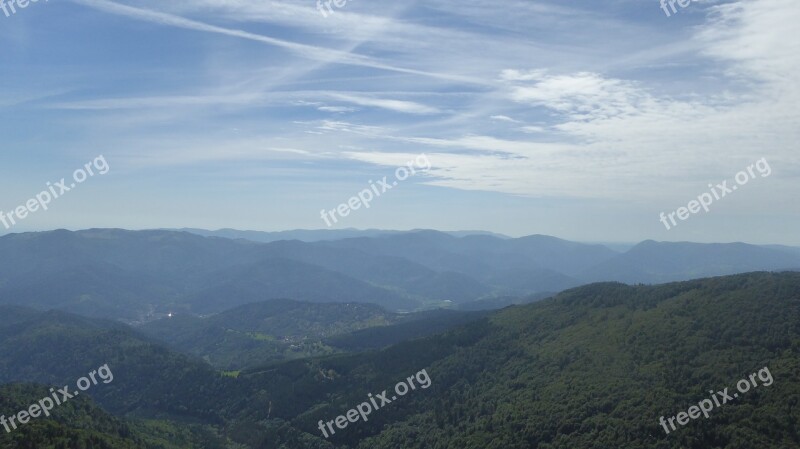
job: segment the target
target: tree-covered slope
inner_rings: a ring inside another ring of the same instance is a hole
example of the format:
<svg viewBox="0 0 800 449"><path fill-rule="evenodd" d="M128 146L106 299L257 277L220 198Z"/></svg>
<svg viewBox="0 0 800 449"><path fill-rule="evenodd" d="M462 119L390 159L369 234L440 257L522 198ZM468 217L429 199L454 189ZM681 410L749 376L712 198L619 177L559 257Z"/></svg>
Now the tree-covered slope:
<svg viewBox="0 0 800 449"><path fill-rule="evenodd" d="M237 307L207 318L200 318L178 314L143 325L138 330L180 351L193 354L224 370L238 370L246 367L269 362L330 354L335 350L322 342L326 338L376 326L385 326L399 320L401 315L387 311L377 305L354 303L313 303L283 299L277 299Z"/></svg>
<svg viewBox="0 0 800 449"><path fill-rule="evenodd" d="M51 417L32 418L26 425L15 422L13 426L6 420L10 433L0 426L0 447L11 449L80 449L90 447L100 449L145 449L146 445L132 437L132 431L127 425L106 413L86 397L79 397L64 403L50 412ZM8 418L24 410L28 410L31 404L37 404L39 400L50 395L47 387L23 384L0 386L0 415Z"/></svg>
<svg viewBox="0 0 800 449"><path fill-rule="evenodd" d="M390 312L376 305L357 303L314 303L284 299L276 299L242 306L205 318L178 314L140 326L136 329L178 350L201 357L219 369L232 371L271 362L326 355L336 352L378 349L407 340L432 335L479 318L486 313L439 310L403 314Z"/></svg>
<svg viewBox="0 0 800 449"><path fill-rule="evenodd" d="M800 446L800 273L756 273L654 286L630 286L609 283L584 286L532 305L508 308L486 319L435 337L401 344L380 352L300 362L243 373L238 382L262 389L239 414L239 425L259 426L252 420L266 418L265 409L298 432L324 440L317 427L318 420L330 420L415 372L427 368L433 387L411 394L371 414L369 423L356 422L326 441L338 446L365 449L487 449L570 448L695 449L796 448ZM658 422L660 416L670 417L709 397L709 390L719 391L767 366L775 380L771 386L756 388L735 401L714 409L709 419L697 419L667 436ZM270 432L255 447L267 449Z"/></svg>
<svg viewBox="0 0 800 449"><path fill-rule="evenodd" d="M789 449L800 448L800 273L756 273L653 286L629 286L609 282L573 289L534 304L511 307L440 335L408 341L379 351L299 360L244 370L237 378L224 378L204 364L161 348L114 323L99 323L53 312L32 316L16 308L17 323L0 325L0 379L49 383L70 382L106 362L114 371L114 382L91 389L90 395L113 412L146 418L177 417L217 425L223 436L251 449L355 448L360 449L562 449L615 448L648 449L747 449L758 447ZM368 422L356 421L326 440L318 430L318 422L332 420L367 400L367 395L393 389L395 384L425 369L431 380L430 388L418 389L372 413ZM709 397L709 390L734 389L737 381L767 367L775 382L755 389L667 435L659 424L659 416L672 417Z"/></svg>
<svg viewBox="0 0 800 449"><path fill-rule="evenodd" d="M325 339L324 343L333 347L351 351L360 351L372 349L380 349L409 340L431 336L482 318L490 313L486 311L458 311L442 309L403 315L401 320L387 326L372 327L340 335L335 335Z"/></svg>
<svg viewBox="0 0 800 449"><path fill-rule="evenodd" d="M108 414L87 396L78 396L53 407L46 417L40 409L31 409L31 405L38 405L40 400L52 396L48 387L30 384L9 384L0 386L0 416L4 417L9 431L0 426L0 448L7 449L225 449L225 440L217 435L216 431L208 426L180 424L150 420L123 420ZM9 418L22 411L30 411L38 416L34 418L22 417L28 422L22 425L15 418L13 426Z"/></svg>
<svg viewBox="0 0 800 449"><path fill-rule="evenodd" d="M169 350L122 324L95 320L56 311L49 311L22 318L18 321L0 326L0 383L27 382L51 385L71 385L74 390L76 380L103 365L108 364L114 377L112 383L95 385L87 392L109 411L119 414L140 413L146 416L168 416L214 422L220 421L221 410L217 406L216 397L229 379L224 379L213 369L202 361ZM6 306L0 306L0 314L4 313ZM197 394L199 388L205 394Z"/></svg>

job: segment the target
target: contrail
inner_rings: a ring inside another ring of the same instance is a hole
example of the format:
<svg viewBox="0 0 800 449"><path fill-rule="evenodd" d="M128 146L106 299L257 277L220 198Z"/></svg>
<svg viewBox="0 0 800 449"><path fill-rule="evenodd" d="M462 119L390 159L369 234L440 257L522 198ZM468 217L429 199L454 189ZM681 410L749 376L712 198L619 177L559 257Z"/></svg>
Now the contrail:
<svg viewBox="0 0 800 449"><path fill-rule="evenodd" d="M470 84L488 85L485 81L470 77L424 71L399 67L384 63L365 56L322 47L297 43L236 29L231 29L208 24L167 13L124 5L107 0L72 0L73 2L112 14L120 15L163 25L167 25L192 30L215 33L259 42L285 49L305 58L330 63L352 65L423 76Z"/></svg>

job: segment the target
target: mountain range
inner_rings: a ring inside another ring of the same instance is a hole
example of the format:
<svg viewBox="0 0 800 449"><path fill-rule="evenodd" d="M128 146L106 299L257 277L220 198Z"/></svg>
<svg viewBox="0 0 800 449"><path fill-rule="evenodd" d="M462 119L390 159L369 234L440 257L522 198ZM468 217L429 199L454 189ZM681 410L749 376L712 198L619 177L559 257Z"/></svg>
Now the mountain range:
<svg viewBox="0 0 800 449"><path fill-rule="evenodd" d="M179 229L165 229L163 230L187 232L207 237L218 237L234 239L242 239L266 243L284 240L297 240L305 242L312 242L338 240L346 238L373 237L419 231L400 231L373 229L360 230L352 228L340 229L305 230L301 229L269 232L263 231L239 230L227 228L216 230L209 230L194 228L181 228ZM486 235L504 239L510 238L501 234L485 231L443 231L443 233L457 237L472 235Z"/></svg>
<svg viewBox="0 0 800 449"><path fill-rule="evenodd" d="M387 232L369 236L317 241L282 240L264 243L239 238L205 237L188 232L168 231L130 231L114 229L93 229L75 232L60 230L51 232L11 234L0 238L0 304L23 305L43 309L58 309L90 316L142 323L174 313L201 315L215 314L241 305L284 297L307 302L372 303L393 311L415 311L442 307L472 309L499 307L541 297L590 282L615 281L630 283L658 283L761 270L795 270L800 268L800 250L791 247L750 245L742 243L718 244L676 243L645 241L620 254L602 245L577 243L538 234L514 239L482 234L453 235L435 231Z"/></svg>

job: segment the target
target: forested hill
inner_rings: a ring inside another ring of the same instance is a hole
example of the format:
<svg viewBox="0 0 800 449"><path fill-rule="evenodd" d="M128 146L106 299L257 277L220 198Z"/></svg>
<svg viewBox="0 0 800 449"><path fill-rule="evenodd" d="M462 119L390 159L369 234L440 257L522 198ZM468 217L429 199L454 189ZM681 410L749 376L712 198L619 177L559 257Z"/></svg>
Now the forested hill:
<svg viewBox="0 0 800 449"><path fill-rule="evenodd" d="M579 449L612 448L641 449L703 449L800 448L800 273L753 273L653 286L629 286L610 282L583 286L531 305L510 307L439 335L408 341L377 351L299 360L242 371L237 378L224 377L199 361L158 347L117 324L92 321L57 312L37 313L11 307L0 326L1 374L5 381L22 380L61 385L106 362L114 369L115 381L91 390L90 395L109 410L129 419L177 419L201 424L201 435L179 428L191 439L235 441L240 449L430 449ZM423 369L430 375L431 388L418 389L372 413L368 422L355 422L326 440L318 429L318 422L331 420ZM767 366L775 382L758 388L667 435L659 424L659 416L672 417L709 397L709 390L721 391ZM100 429L120 449L133 440L118 440L119 423L104 420ZM175 441L174 423L162 421L152 425ZM87 429L81 417L61 422L71 429ZM205 442L162 447L212 448ZM5 415L21 410L17 404L5 405ZM137 435L155 434L153 428ZM132 427L137 421L121 422Z"/></svg>
<svg viewBox="0 0 800 449"><path fill-rule="evenodd" d="M200 357L219 369L233 371L270 362L326 355L336 352L378 349L410 339L433 335L484 316L489 312L469 312L443 309L403 314L388 311L376 305L355 303L315 303L281 299L275 299L241 306L204 318L178 314L140 326L136 329L176 350Z"/></svg>
<svg viewBox="0 0 800 449"><path fill-rule="evenodd" d="M366 394L380 392L421 369L428 369L433 387L414 392L371 415L369 423L354 423L328 440L338 446L365 449L432 449L624 448L629 449L800 448L800 357L800 273L756 273L654 286L628 286L611 282L576 288L539 303L506 309L490 318L432 338L402 344L379 353L324 359L310 364L290 363L276 369L242 375L239 380L270 392L248 404L239 423L253 429L258 412L272 403L272 416L286 421L270 421L260 436L247 439L255 448L267 448L288 435L316 435L322 443L317 420L330 420L365 400ZM718 391L767 366L774 377L774 384L753 390L738 400L714 410L710 419L697 419L667 436L659 425L659 416L673 416L709 396L708 390ZM334 371L334 380L321 379L319 369Z"/></svg>
<svg viewBox="0 0 800 449"><path fill-rule="evenodd" d="M11 432L6 432L5 427L0 427L0 448L7 449L226 449L225 443L212 428L196 425L176 425L162 421L142 420L122 420L111 415L99 407L87 396L73 398L49 411L50 417L43 416L40 410L33 412L40 415L23 425L15 421L16 430L7 418L5 422ZM0 385L0 408L8 419L14 413L25 410L50 395L48 387L29 384Z"/></svg>

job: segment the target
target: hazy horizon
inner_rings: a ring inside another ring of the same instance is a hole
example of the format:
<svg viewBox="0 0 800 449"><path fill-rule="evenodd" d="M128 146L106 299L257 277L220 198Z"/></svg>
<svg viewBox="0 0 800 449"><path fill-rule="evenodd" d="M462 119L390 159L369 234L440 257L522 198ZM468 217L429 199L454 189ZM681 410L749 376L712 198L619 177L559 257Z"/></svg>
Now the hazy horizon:
<svg viewBox="0 0 800 449"><path fill-rule="evenodd" d="M625 251L619 248L631 247L646 241L653 241L661 243L686 243L721 244L742 243L759 246L767 246L774 245L794 247L800 247L800 245L775 242L759 243L745 240L715 241L671 240L645 239L634 241L610 241L574 240L557 235L537 233L510 235L492 231L477 229L448 229L418 228L405 229L351 228L326 229L322 228L310 229L286 229L274 230L240 229L227 227L211 229L193 227L171 228L158 227L152 228L96 227L98 226L93 226L84 228L69 228L63 227L59 228L10 232L0 233L0 237L15 234L42 232L50 232L60 230L65 230L73 232L86 231L96 229L117 229L127 231L182 231L193 230L213 232L225 231L246 232L271 233L344 231L363 232L373 231L386 232L398 232L433 231L445 233L464 233L487 234L513 239L538 235L547 236L578 243L603 245L619 251Z"/></svg>

